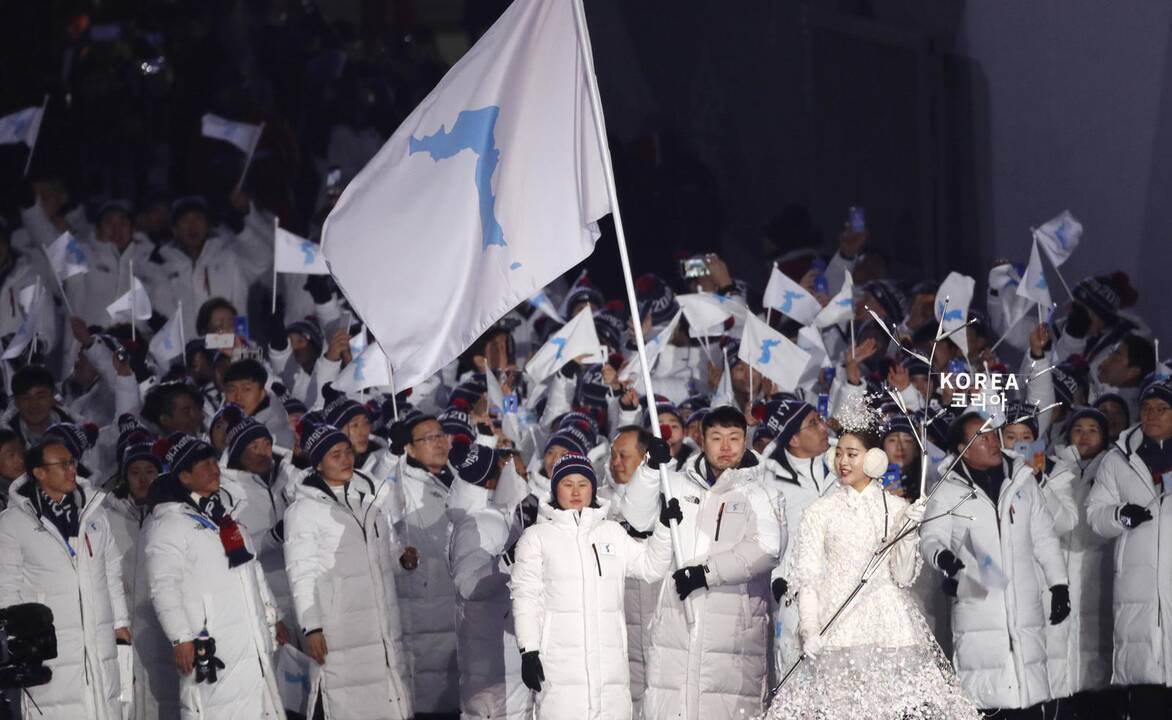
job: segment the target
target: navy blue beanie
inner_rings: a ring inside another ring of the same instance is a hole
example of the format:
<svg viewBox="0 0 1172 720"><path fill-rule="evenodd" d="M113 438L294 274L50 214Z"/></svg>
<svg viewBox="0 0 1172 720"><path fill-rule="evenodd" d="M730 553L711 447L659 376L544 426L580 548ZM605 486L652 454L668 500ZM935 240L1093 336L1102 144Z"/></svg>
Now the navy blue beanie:
<svg viewBox="0 0 1172 720"><path fill-rule="evenodd" d="M460 478L469 483L483 488L485 483L493 477L493 473L498 463L498 455L494 449L474 443L459 442L454 444L449 452L449 461L455 469Z"/></svg>
<svg viewBox="0 0 1172 720"><path fill-rule="evenodd" d="M556 508L557 487L561 480L570 474L579 474L584 476L590 481L592 488L592 505L596 505L598 481L592 465L584 455L573 453L565 454L555 462L551 472L551 480L550 497Z"/></svg>
<svg viewBox="0 0 1172 720"><path fill-rule="evenodd" d="M342 395L333 401L323 409L327 423L338 428L343 428L351 421L357 417L364 415L369 419L369 415L365 406Z"/></svg>
<svg viewBox="0 0 1172 720"><path fill-rule="evenodd" d="M544 451L548 451L552 447L562 447L570 451L571 454L579 454L585 456L588 452L590 447L587 439L583 433L576 428L569 427L561 429L549 438L546 442Z"/></svg>
<svg viewBox="0 0 1172 720"><path fill-rule="evenodd" d="M273 438L266 426L251 417L244 417L229 427L227 431L227 442L228 466L238 470L239 461L241 456L250 443L258 439L267 439L271 442Z"/></svg>
<svg viewBox="0 0 1172 720"><path fill-rule="evenodd" d="M1090 419L1098 424L1103 439L1104 447L1108 446L1109 430L1109 425L1106 415L1096 408L1092 407L1079 407L1074 409L1066 425L1064 433L1065 442L1069 445L1071 442L1071 433L1076 422L1081 419Z"/></svg>
<svg viewBox="0 0 1172 720"><path fill-rule="evenodd" d="M176 432L157 442L153 448L156 456L161 458L165 469L177 479L182 472L189 472L196 463L206 459L216 459L217 453L211 445L191 435L180 432Z"/></svg>
<svg viewBox="0 0 1172 720"><path fill-rule="evenodd" d="M472 424L468 413L462 409L454 408L448 408L436 418L445 432L454 438L463 435L470 441L475 440L478 434L477 430Z"/></svg>
<svg viewBox="0 0 1172 720"><path fill-rule="evenodd" d="M665 324L673 318L679 309L673 291L659 276L650 273L641 276L635 281L636 293L640 318L650 315L653 327Z"/></svg>
<svg viewBox="0 0 1172 720"><path fill-rule="evenodd" d="M349 438L336 427L327 423L317 425L311 428L308 433L303 434L302 441L303 451L309 460L310 466L316 468L322 461L331 448L340 443L350 444Z"/></svg>
<svg viewBox="0 0 1172 720"><path fill-rule="evenodd" d="M767 403L765 407L764 423L774 434L779 448L787 448L789 440L800 430L802 423L807 415L817 410L813 406L806 402L794 399L774 400Z"/></svg>

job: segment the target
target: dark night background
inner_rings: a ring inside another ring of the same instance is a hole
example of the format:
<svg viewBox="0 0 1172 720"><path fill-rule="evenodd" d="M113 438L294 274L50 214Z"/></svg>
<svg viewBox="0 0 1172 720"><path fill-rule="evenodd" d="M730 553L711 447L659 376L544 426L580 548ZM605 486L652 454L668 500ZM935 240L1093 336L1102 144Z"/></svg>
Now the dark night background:
<svg viewBox="0 0 1172 720"><path fill-rule="evenodd" d="M808 245L831 252L849 204L865 206L872 250L884 254L897 277L939 279L956 268L983 281L993 258L1028 259L1030 228L1069 208L1087 227L1082 246L1062 272L1071 284L1087 274L1123 269L1140 291L1139 312L1167 339L1172 322L1159 314L1172 255L1167 229L1172 225L1172 3L1149 0L1120 4L1081 0L745 0L725 3L585 0L634 268L674 277L680 253L719 251L738 276L761 288L771 258ZM320 195L329 129L340 122L388 134L507 3L496 0L318 0L114 0L79 2L9 0L0 3L0 114L52 99L31 175L64 174L76 198L126 197L142 201L152 190L206 192L223 203L241 162L233 150L197 137L204 111L267 125L249 180L249 190L294 229L308 229ZM16 209L24 149L0 147L0 212ZM618 296L617 254L609 231L588 263L595 283Z"/></svg>

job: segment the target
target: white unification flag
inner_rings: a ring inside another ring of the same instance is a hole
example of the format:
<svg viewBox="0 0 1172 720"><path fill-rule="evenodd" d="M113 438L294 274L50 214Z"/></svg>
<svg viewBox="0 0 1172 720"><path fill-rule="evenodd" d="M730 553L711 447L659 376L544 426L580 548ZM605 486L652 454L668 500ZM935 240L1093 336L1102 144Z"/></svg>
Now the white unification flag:
<svg viewBox="0 0 1172 720"><path fill-rule="evenodd" d="M599 233L595 222L611 210L604 177L605 152L593 125L586 64L576 36L573 3L566 0L515 0L494 24L451 69L344 191L323 229L323 249L336 282L388 354L398 387L411 388L451 362L491 325L591 253Z"/></svg>
<svg viewBox="0 0 1172 720"><path fill-rule="evenodd" d="M174 358L182 356L185 351L182 332L183 320L181 303L176 311L151 339L149 345L149 350L159 367L165 370L169 367Z"/></svg>
<svg viewBox="0 0 1172 720"><path fill-rule="evenodd" d="M248 155L253 153L260 139L263 130L263 126L229 120L209 113L202 116L202 135L211 138L230 143Z"/></svg>
<svg viewBox="0 0 1172 720"><path fill-rule="evenodd" d="M1027 298L1037 303L1045 305L1048 310L1053 304L1048 284L1045 277L1038 247L1039 244L1036 239L1032 245L1029 263L1026 268L1016 292L1018 296Z"/></svg>
<svg viewBox="0 0 1172 720"><path fill-rule="evenodd" d="M58 279L62 282L72 276L88 272L88 256L71 232L67 231L62 234L45 249L52 268Z"/></svg>
<svg viewBox="0 0 1172 720"><path fill-rule="evenodd" d="M694 293L690 294L676 295L675 298L689 324L689 335L694 338L705 337L711 334L723 334L723 325L733 314L731 309L727 307L728 302L726 298L712 293Z"/></svg>
<svg viewBox="0 0 1172 720"><path fill-rule="evenodd" d="M337 379L332 382L332 387L345 393L355 393L370 387L390 386L391 379L385 355L377 343L369 343L361 353L352 359L350 363L339 372Z"/></svg>
<svg viewBox="0 0 1172 720"><path fill-rule="evenodd" d="M566 321L560 314L557 309L549 298L543 288L528 299L530 305L552 319L560 323L565 323Z"/></svg>
<svg viewBox="0 0 1172 720"><path fill-rule="evenodd" d="M1028 325L1017 325L1034 305L1029 299L1018 295L1017 291L1024 268L1011 263L1002 263L989 270L986 304L990 326L999 338L1003 336L1010 345L1021 350L1028 348L1028 335L1030 331Z"/></svg>
<svg viewBox="0 0 1172 720"><path fill-rule="evenodd" d="M799 380L798 385L802 387L813 386L817 381L823 367L832 367L833 365L829 358L820 330L813 326L804 326L799 331L797 338L797 346L810 355L810 359Z"/></svg>
<svg viewBox="0 0 1172 720"><path fill-rule="evenodd" d="M774 266L762 299L763 305L775 309L803 325L811 324L822 309L817 299L798 283L790 278Z"/></svg>
<svg viewBox="0 0 1172 720"><path fill-rule="evenodd" d="M818 313L815 319L815 325L819 328L828 328L850 320L854 315L853 278L848 270L844 274L844 282L841 288Z"/></svg>
<svg viewBox="0 0 1172 720"><path fill-rule="evenodd" d="M31 148L35 146L43 116L44 108L40 106L33 106L0 118L0 144L10 144L23 143Z"/></svg>
<svg viewBox="0 0 1172 720"><path fill-rule="evenodd" d="M969 353L967 342L967 331L950 332L966 324L975 286L975 279L953 271L949 274L939 288L935 298L935 317L938 322L942 320L941 331L960 348L966 358Z"/></svg>
<svg viewBox="0 0 1172 720"><path fill-rule="evenodd" d="M540 348L534 353L525 365L525 371L536 383L540 383L556 372L568 362L583 355L599 355L601 351L590 308L586 306L581 309L577 315L561 328Z"/></svg>
<svg viewBox="0 0 1172 720"><path fill-rule="evenodd" d="M750 314L747 318L741 342L738 351L738 357L760 373L774 382L782 391L791 392L795 389L804 370L810 362L811 355L780 334L754 315Z"/></svg>
<svg viewBox="0 0 1172 720"><path fill-rule="evenodd" d="M152 315L153 309L147 292L137 277L131 276L132 288L111 303L106 309L108 313L114 322L130 322L131 312L133 307L134 320L148 320Z"/></svg>
<svg viewBox="0 0 1172 720"><path fill-rule="evenodd" d="M27 350L31 342L39 335L52 340L51 324L47 320L44 310L48 309L45 304L49 294L43 287L39 276L35 283L21 290L18 299L24 312L20 325L10 340L0 359L8 360L18 357Z"/></svg>
<svg viewBox="0 0 1172 720"><path fill-rule="evenodd" d="M669 344L676 331L678 324L683 312L682 306L664 328L652 338L645 340L645 353L649 367L654 367L656 359L664 347ZM640 356L633 354L630 359L618 372L618 380L625 381L635 380L637 391L646 393L643 383Z"/></svg>
<svg viewBox="0 0 1172 720"><path fill-rule="evenodd" d="M329 269L319 246L308 240L277 226L274 235L274 258L276 271L284 273L296 273L314 275L329 275Z"/></svg>
<svg viewBox="0 0 1172 720"><path fill-rule="evenodd" d="M1054 266L1061 266L1078 247L1083 231L1083 225L1065 209L1061 214L1042 225L1035 232L1035 238L1046 252Z"/></svg>
<svg viewBox="0 0 1172 720"><path fill-rule="evenodd" d="M735 397L732 386L731 376L731 372L728 361L728 354L725 352L720 352L723 359L723 373L711 400L711 407L730 406L735 406Z"/></svg>

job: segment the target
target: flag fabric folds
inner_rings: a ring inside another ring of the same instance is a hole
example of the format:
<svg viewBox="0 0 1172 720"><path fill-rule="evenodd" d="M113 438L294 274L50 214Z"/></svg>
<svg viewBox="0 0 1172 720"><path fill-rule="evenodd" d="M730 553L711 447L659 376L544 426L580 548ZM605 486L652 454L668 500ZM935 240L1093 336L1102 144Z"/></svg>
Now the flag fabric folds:
<svg viewBox="0 0 1172 720"><path fill-rule="evenodd" d="M812 324L822 309L817 299L798 283L790 278L774 266L762 299L763 305L775 309L803 325Z"/></svg>
<svg viewBox="0 0 1172 720"><path fill-rule="evenodd" d="M274 235L274 258L276 271L284 273L317 274L328 275L329 269L319 246L308 240L277 226Z"/></svg>
<svg viewBox="0 0 1172 720"><path fill-rule="evenodd" d="M251 155L259 141L263 130L263 126L229 120L213 114L209 113L202 116L201 132L203 136L223 141L233 145L245 153Z"/></svg>
<svg viewBox="0 0 1172 720"><path fill-rule="evenodd" d="M1038 241L1036 239L1031 248L1030 259L1016 291L1017 296L1024 297L1043 305L1048 309L1052 306L1052 299L1040 257Z"/></svg>
<svg viewBox="0 0 1172 720"><path fill-rule="evenodd" d="M811 355L783 336L754 315L747 315L743 336L738 351L738 357L777 385L781 391L792 392L797 385L803 371L811 360Z"/></svg>
<svg viewBox="0 0 1172 720"><path fill-rule="evenodd" d="M960 348L965 357L968 357L967 331L958 331L949 335L950 332L966 324L968 319L968 313L975 286L975 279L952 271L940 285L935 298L935 317L938 322L943 320L940 331Z"/></svg>
<svg viewBox="0 0 1172 720"><path fill-rule="evenodd" d="M397 384L405 389L417 384L454 359L496 321L591 253L598 235L596 221L611 210L604 177L604 149L593 125L586 65L578 43L572 3L559 0L516 0L410 115L343 193L323 229L323 250L337 283L388 354Z"/></svg>
<svg viewBox="0 0 1172 720"><path fill-rule="evenodd" d="M115 300L105 309L114 322L130 322L132 309L134 320L147 320L152 316L153 310L147 291L136 276L131 277L132 288Z"/></svg>
<svg viewBox="0 0 1172 720"><path fill-rule="evenodd" d="M353 358L351 362L342 369L332 384L333 388L345 392L358 392L370 387L391 386L391 379L385 355L377 343L372 343L367 344L360 354Z"/></svg>
<svg viewBox="0 0 1172 720"><path fill-rule="evenodd" d="M88 256L70 231L61 234L57 239L47 246L46 251L51 267L59 280L64 282L67 278L88 272Z"/></svg>
<svg viewBox="0 0 1172 720"><path fill-rule="evenodd" d="M596 332L591 313L588 306L580 310L578 314L549 338L545 344L534 353L525 365L525 372L538 384L555 373L568 362L583 355L592 355L597 356L600 352L600 345Z"/></svg>
<svg viewBox="0 0 1172 720"><path fill-rule="evenodd" d="M1035 238L1049 257L1052 263L1057 267L1062 265L1078 247L1083 231L1083 225L1065 209L1061 214L1047 222L1037 229L1034 234Z"/></svg>
<svg viewBox="0 0 1172 720"><path fill-rule="evenodd" d="M819 311L813 323L819 328L828 328L849 321L854 314L853 285L853 278L848 270L844 275L844 282L840 290L830 300L828 304Z"/></svg>
<svg viewBox="0 0 1172 720"><path fill-rule="evenodd" d="M183 321L182 314L182 306L180 302L175 313L151 339L149 346L149 350L159 367L165 370L169 367L173 359L182 356L185 351L182 332Z"/></svg>

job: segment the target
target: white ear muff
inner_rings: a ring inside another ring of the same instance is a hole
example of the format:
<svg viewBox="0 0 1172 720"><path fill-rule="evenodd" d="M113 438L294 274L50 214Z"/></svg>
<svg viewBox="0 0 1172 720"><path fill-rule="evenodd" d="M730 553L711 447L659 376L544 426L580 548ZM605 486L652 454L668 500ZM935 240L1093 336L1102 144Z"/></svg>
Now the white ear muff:
<svg viewBox="0 0 1172 720"><path fill-rule="evenodd" d="M863 471L866 476L872 478L881 478L886 471L889 463L888 456L881 448L872 448L867 450L863 460Z"/></svg>

